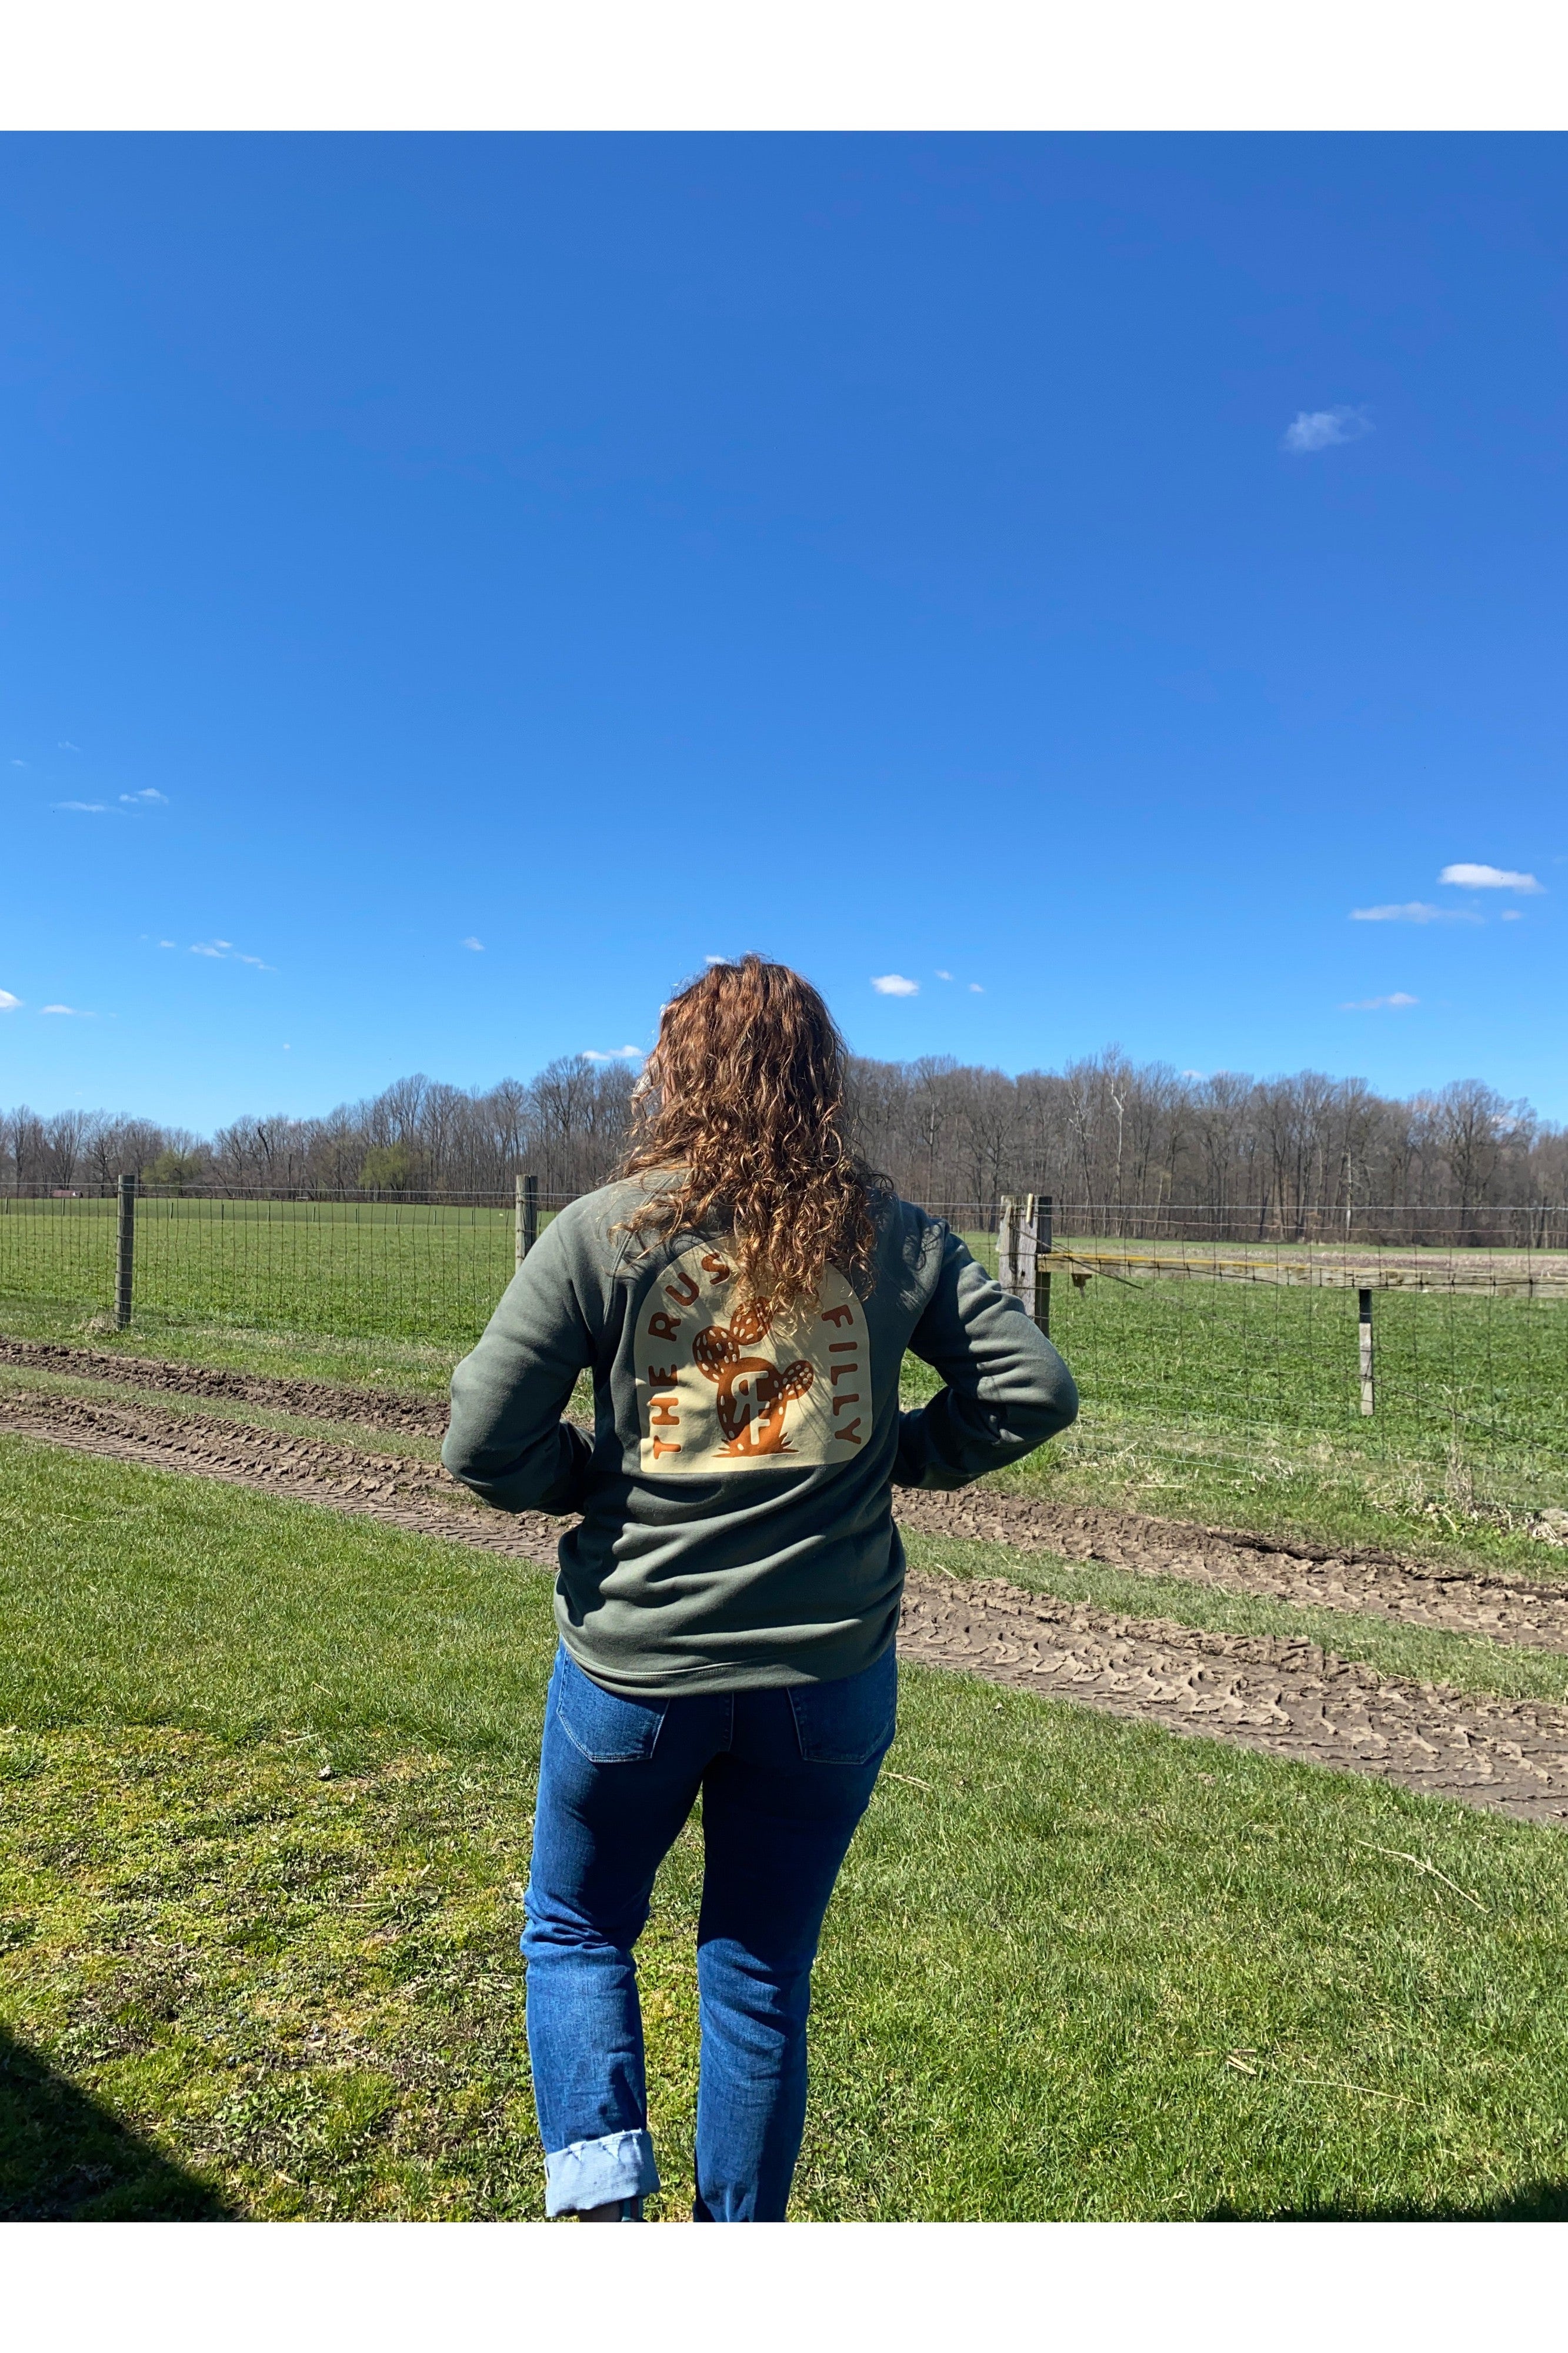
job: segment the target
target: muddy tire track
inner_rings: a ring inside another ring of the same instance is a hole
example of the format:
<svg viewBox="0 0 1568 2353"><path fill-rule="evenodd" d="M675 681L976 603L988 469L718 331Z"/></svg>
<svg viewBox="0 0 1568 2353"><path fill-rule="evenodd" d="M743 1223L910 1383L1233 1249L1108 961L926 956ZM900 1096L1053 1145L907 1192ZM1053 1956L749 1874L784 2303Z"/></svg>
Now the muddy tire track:
<svg viewBox="0 0 1568 2353"><path fill-rule="evenodd" d="M0 1391L0 1428L118 1460L207 1476L277 1495L319 1504L553 1567L563 1522L540 1513L500 1514L480 1505L438 1465L405 1456L374 1454L335 1440L302 1439L189 1412L167 1413L145 1404Z"/></svg>
<svg viewBox="0 0 1568 2353"><path fill-rule="evenodd" d="M900 1648L907 1659L1040 1692L1172 1731L1208 1735L1279 1756L1394 1780L1412 1788L1538 1821L1568 1820L1568 1705L1470 1698L1447 1689L1381 1675L1303 1641L1218 1634L1028 1594L1002 1581L910 1577ZM296 1438L149 1403L0 1392L0 1427L96 1454L217 1478L552 1567L563 1522L542 1514L496 1514L467 1497L439 1467L402 1455L374 1455L334 1440Z"/></svg>
<svg viewBox="0 0 1568 2353"><path fill-rule="evenodd" d="M303 1378L287 1378L79 1347L67 1344L21 1341L0 1335L0 1365L118 1383L142 1394L172 1394L250 1403L304 1417L351 1423L412 1435L443 1437L449 1419L446 1397L424 1398L404 1392L351 1387Z"/></svg>
<svg viewBox="0 0 1568 2353"><path fill-rule="evenodd" d="M1300 1606L1363 1613L1568 1652L1568 1582L1428 1564L1367 1550L1334 1550L1301 1543L1286 1544L1110 1508L1062 1504L984 1486L950 1493L897 1491L894 1508L902 1525L935 1538L979 1539L1079 1560L1104 1562L1135 1574L1173 1576L1239 1594L1264 1594ZM171 1394L252 1403L299 1416L437 1439L445 1433L448 1413L445 1398L260 1375L0 1336L0 1363L115 1382L143 1395Z"/></svg>
<svg viewBox="0 0 1568 2353"><path fill-rule="evenodd" d="M1139 1575L1174 1577L1240 1594L1266 1595L1304 1607L1376 1615L1395 1621L1482 1635L1513 1644L1568 1652L1568 1583L1423 1564L1373 1552L1338 1552L1304 1545L1283 1546L1261 1539L1104 1508L1052 1503L999 1490L970 1489L952 1493L897 1493L894 1508L902 1525L930 1536L988 1541L1075 1560L1102 1562Z"/></svg>
<svg viewBox="0 0 1568 2353"><path fill-rule="evenodd" d="M1002 1581L910 1579L900 1637L900 1656L1039 1692L1176 1732L1213 1736L1284 1757L1391 1780L1414 1789L1540 1822L1568 1821L1568 1705L1469 1697L1447 1688L1384 1676L1300 1640L1223 1635L1026 1594Z"/></svg>

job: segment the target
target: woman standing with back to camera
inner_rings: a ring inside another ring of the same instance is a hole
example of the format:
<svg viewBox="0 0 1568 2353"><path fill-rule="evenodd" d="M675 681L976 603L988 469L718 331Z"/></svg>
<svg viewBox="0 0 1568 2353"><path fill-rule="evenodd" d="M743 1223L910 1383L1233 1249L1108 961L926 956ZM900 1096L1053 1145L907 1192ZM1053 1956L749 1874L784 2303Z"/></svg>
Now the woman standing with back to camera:
<svg viewBox="0 0 1568 2353"><path fill-rule="evenodd" d="M846 1142L844 1049L820 996L789 968L752 956L711 967L667 1007L641 1090L637 1135L619 1180L574 1202L548 1225L453 1381L447 1469L497 1507L582 1515L562 1539L555 1606L561 1642L547 1699L526 1918L528 2033L551 2215L634 2221L658 2183L647 2117L634 1955L658 1868L701 1794L705 1870L698 1942L700 2066L696 2155L698 2221L783 2221L805 2123L809 1977L830 1893L893 1736L903 1553L890 1511L894 1484L950 1490L1021 1457L1073 1420L1077 1391L1052 1345L947 1228L873 1177ZM898 1379L906 1349L931 1364L947 1384L922 1410L900 1414ZM561 1419L582 1369L595 1378L594 1441Z"/></svg>

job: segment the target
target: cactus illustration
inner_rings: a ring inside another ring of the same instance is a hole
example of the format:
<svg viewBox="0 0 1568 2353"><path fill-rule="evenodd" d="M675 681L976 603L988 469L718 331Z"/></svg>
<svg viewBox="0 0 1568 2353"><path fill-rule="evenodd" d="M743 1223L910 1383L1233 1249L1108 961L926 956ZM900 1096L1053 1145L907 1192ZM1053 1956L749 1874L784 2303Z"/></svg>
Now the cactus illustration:
<svg viewBox="0 0 1568 2353"><path fill-rule="evenodd" d="M718 1323L697 1333L693 1345L693 1362L717 1389L716 1410L726 1442L718 1451L731 1458L792 1451L784 1433L785 1410L790 1400L806 1396L816 1377L813 1365L800 1358L781 1368L766 1357L746 1353L765 1337L772 1320L765 1307L752 1304L738 1311L728 1326Z"/></svg>

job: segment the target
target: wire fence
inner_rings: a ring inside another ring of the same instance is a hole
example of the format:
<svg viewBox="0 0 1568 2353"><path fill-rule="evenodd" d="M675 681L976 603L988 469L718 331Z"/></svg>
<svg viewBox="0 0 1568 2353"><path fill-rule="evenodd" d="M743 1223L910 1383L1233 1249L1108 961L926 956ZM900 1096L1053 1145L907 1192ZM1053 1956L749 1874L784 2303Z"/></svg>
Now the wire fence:
<svg viewBox="0 0 1568 2353"><path fill-rule="evenodd" d="M1460 1483L1484 1469L1492 1488L1539 1506L1568 1502L1568 1218L1533 1211L1534 1226L1487 1243L1426 1211L1419 1235L1380 1210L1372 1239L1237 1241L1235 1208L1184 1212L1182 1226L1138 1235L1129 1212L1106 1217L1105 1205L1058 1203L1047 1258L1048 1328L1077 1375L1089 1419L1159 1434L1163 1441L1264 1448L1317 1439ZM514 1271L521 1247L570 1197L522 1193L515 1195L340 1198L138 1192L129 1230L116 1198L0 1198L0 1327L78 1331L125 1322L153 1344L160 1328L216 1327L423 1344L458 1355L472 1345ZM931 1203L994 1272L1000 1262L990 1203Z"/></svg>
<svg viewBox="0 0 1568 2353"><path fill-rule="evenodd" d="M117 1313L118 1240L122 1214L118 1198L0 1200L0 1303L31 1303L114 1322L226 1325L345 1337L416 1340L460 1350L471 1345L513 1272L517 1255L517 1204L492 1197L304 1199L260 1195L210 1197L139 1190L134 1197L129 1317ZM541 1222L567 1198L539 1201Z"/></svg>

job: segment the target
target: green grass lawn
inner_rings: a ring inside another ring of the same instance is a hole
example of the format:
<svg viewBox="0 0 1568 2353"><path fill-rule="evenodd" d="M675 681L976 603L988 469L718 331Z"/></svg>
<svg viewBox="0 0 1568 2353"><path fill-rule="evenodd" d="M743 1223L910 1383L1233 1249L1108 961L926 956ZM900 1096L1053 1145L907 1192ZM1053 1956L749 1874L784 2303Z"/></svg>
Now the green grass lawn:
<svg viewBox="0 0 1568 2353"><path fill-rule="evenodd" d="M0 1447L0 2215L486 2218L540 2212L516 1950L541 1701L552 1650L548 1578L521 1565L239 1490L64 1453L14 1437ZM1139 1728L954 1675L906 1670L900 1738L834 1904L817 1976L813 2105L795 2211L804 2218L1568 2213L1568 2050L1559 2026L1568 1840L1372 1783ZM689 1830L663 1870L642 1962L666 2215L687 2211L695 2088L694 1936L700 1844ZM1401 1854L1430 1861L1467 1894L1414 1868Z"/></svg>

